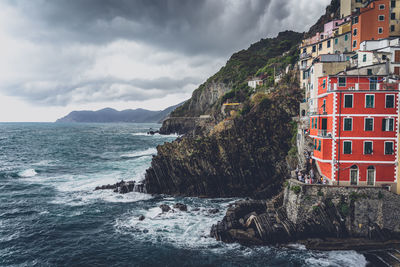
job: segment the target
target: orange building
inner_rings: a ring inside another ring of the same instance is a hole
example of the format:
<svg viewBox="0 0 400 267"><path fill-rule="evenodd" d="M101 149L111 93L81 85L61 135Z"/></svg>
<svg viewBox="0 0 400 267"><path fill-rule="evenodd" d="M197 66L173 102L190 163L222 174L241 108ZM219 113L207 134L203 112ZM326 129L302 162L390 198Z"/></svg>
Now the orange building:
<svg viewBox="0 0 400 267"><path fill-rule="evenodd" d="M371 2L368 6L359 9L359 12L353 14L352 23L352 50L354 51L359 49L361 42L368 40L377 40L389 37L390 7L391 1L387 0L379 0Z"/></svg>
<svg viewBox="0 0 400 267"><path fill-rule="evenodd" d="M399 83L388 83L384 80L388 77L378 76L368 76L334 75L319 78L318 93L318 105L319 109L317 114L310 116L310 135L314 140L314 159L321 175L327 179L329 184L352 185L383 186L396 190L397 158L397 132L399 104Z"/></svg>

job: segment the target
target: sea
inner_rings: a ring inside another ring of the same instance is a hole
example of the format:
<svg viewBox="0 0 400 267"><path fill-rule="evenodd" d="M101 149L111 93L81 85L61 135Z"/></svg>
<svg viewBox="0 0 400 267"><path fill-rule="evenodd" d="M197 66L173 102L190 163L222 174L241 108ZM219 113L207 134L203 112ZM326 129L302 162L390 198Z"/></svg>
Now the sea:
<svg viewBox="0 0 400 267"><path fill-rule="evenodd" d="M153 196L149 194L134 192L122 195L109 190L93 191L96 186L115 183L121 180L142 181L158 145L176 140L177 135L147 135L148 130L158 130L160 124L79 124L47 123L0 123L0 266L365 266L367 262L364 256L354 251L338 251L324 252L307 250L301 245L293 244L288 247L246 247L236 244L226 244L209 237L210 228L213 224L222 219L229 204L238 199L220 199L188 198L165 196ZM163 204L172 205L179 202L188 205L188 212L174 210L163 214L159 206ZM207 210L216 208L221 212L211 215ZM139 215L145 215L145 220L139 221Z"/></svg>

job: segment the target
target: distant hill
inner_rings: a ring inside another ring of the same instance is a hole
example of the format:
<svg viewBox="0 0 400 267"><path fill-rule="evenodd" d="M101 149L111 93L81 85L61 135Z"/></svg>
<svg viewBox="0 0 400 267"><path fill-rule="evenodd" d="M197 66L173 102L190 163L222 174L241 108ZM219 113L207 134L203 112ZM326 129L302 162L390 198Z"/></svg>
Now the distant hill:
<svg viewBox="0 0 400 267"><path fill-rule="evenodd" d="M118 122L137 123L156 123L160 122L164 119L174 110L178 107L184 103L177 104L179 105L172 106L160 111L152 111L144 109L131 109L119 111L111 108L106 108L96 111L72 111L66 116L57 120L56 123L63 122L88 123L114 123Z"/></svg>

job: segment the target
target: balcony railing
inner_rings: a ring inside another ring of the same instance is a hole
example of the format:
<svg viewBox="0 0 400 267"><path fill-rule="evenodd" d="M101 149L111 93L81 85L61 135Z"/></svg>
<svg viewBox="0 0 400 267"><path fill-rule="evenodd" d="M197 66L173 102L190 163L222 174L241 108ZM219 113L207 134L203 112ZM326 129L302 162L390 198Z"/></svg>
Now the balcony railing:
<svg viewBox="0 0 400 267"><path fill-rule="evenodd" d="M344 86L339 85L335 83L328 84L328 86L327 91L346 90L354 90L356 91L361 90L378 91L382 90L393 91L399 90L399 84L397 83L356 83L348 85L342 85Z"/></svg>
<svg viewBox="0 0 400 267"><path fill-rule="evenodd" d="M301 55L300 53L300 58L301 60L306 59L311 57L311 54L307 53L302 53Z"/></svg>
<svg viewBox="0 0 400 267"><path fill-rule="evenodd" d="M318 130L318 136L323 137L331 137L331 132L329 132L326 130Z"/></svg>

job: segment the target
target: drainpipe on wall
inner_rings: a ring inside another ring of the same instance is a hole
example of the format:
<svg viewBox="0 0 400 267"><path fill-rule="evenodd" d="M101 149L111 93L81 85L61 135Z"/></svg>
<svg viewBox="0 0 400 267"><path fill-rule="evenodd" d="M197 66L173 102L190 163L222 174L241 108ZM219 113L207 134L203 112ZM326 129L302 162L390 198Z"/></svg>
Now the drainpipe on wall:
<svg viewBox="0 0 400 267"><path fill-rule="evenodd" d="M338 125L339 129L338 138L338 147L339 145L338 152L338 172L337 181L337 185L339 185L340 181L340 164L341 146L340 142L341 128L341 116L342 98L342 93L343 92L339 91L339 121Z"/></svg>

